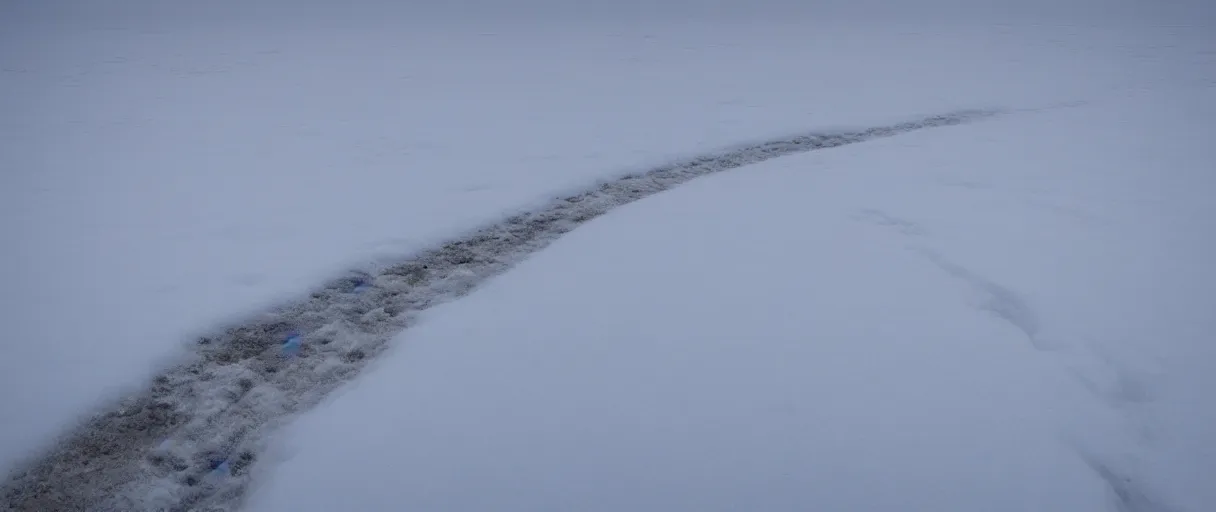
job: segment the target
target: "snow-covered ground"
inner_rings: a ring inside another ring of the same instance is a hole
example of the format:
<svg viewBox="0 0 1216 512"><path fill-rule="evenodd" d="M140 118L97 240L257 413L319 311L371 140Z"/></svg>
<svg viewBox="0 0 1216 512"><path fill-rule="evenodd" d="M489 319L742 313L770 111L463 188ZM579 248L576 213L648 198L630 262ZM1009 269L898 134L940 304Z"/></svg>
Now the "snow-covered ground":
<svg viewBox="0 0 1216 512"><path fill-rule="evenodd" d="M388 378L383 369L331 407L355 410L389 378L408 379L451 398L489 381L454 382L462 355L520 344L519 355L581 337L615 342L601 349L615 366L646 356L642 344L672 332L670 343L713 327L720 337L743 328L775 341L748 360L722 344L692 361L732 353L730 364L793 363L838 345L806 348L781 341L841 334L917 359L894 370L909 394L935 392L972 374L991 377L991 385L945 390L935 401L967 401L1029 382L1004 410L969 410L953 428L1049 451L1049 435L1076 418L1135 430L1136 453L1177 454L1111 465L1141 471L1181 506L1210 503L1195 493L1209 466L1180 455L1212 449L1200 440L1213 419L1197 393L1212 356L1199 341L1213 330L1203 294L1216 217L1204 199L1215 123L1216 46L1210 17L1176 2L934 2L933 10L895 2L462 2L444 10L421 9L407 2L7 2L0 7L0 321L7 327L0 358L0 471L40 450L79 416L141 384L181 352L181 342L308 290L348 268L394 260L601 179L630 173L684 155L831 126L875 126L963 108L1006 107L1017 112L949 134L927 133L770 164L769 171L739 171L665 198L655 198L575 235L468 301L435 314L424 329L410 331L383 367L413 367L433 357L436 369ZM662 262L706 260L671 272L696 282L660 282L651 290L624 278L595 299L609 302L548 313L533 287L570 286L591 292L591 278L560 269L613 263L609 255L649 254L656 272ZM739 296L776 316L772 331L750 310L683 327L680 314L635 317L630 328L654 333L580 327L621 321L631 308L655 309L687 295L713 297L707 285L728 296L713 305L734 311ZM677 229L672 218L628 221L647 209L756 201L749 214L681 221L691 232L671 242L617 239L611 226L639 237ZM613 447L618 461L604 470L674 462L675 454L738 432L729 422L664 452L653 446L666 436ZM840 364L798 385L832 382L841 391L822 406L842 412L893 384L844 385L880 369L881 359L844 376ZM569 384L543 372L518 385L607 393L598 367ZM805 264L783 267L784 237L757 248L736 247L766 233L756 223L793 235ZM732 387L733 400L717 411L692 403L689 414L737 414L747 391L763 391L791 375L777 371L752 387ZM911 421L927 450L950 435L907 408L872 411ZM500 459L533 466L528 478L590 470L567 459ZM984 427L1014 422L1036 402L1083 409L1079 414L1038 413L1021 433ZM411 355L453 335L444 322L503 332ZM984 350L962 342L980 334L996 340L1022 333L1033 348ZM525 418L510 419L492 449L521 450ZM307 480L324 450L301 453L283 472ZM1008 323L987 324L947 291L973 292L967 297ZM670 490L725 475L712 462L687 480L661 480ZM942 475L974 471L976 450L941 463ZM1111 403L1086 411L1067 390L1085 386ZM943 338L921 354L883 334L903 329L909 342ZM285 504L286 480L274 476L262 504ZM669 416L633 428L683 428L694 416ZM305 420L300 435L358 417ZM768 295L822 281L823 295ZM850 426L842 443L892 433ZM411 408L438 406L414 394L396 412L413 419ZM773 196L803 192L786 219ZM730 200L703 189L742 179ZM643 399L616 412L650 411L665 397ZM1033 471L1046 462L1011 458L1007 469ZM898 315L957 316L958 327ZM427 425L381 419L383 427L415 432ZM709 366L689 368L688 384L704 382ZM847 414L805 438L840 431ZM542 506L526 494L485 496ZM598 431L575 431L554 443L574 443ZM647 371L680 362L658 353ZM804 459L790 460L790 477L805 476ZM506 301L527 317L505 322ZM384 451L403 455L426 437ZM890 254L872 255L873 244L898 245ZM1111 457L1110 444L1078 447ZM779 445L757 445L741 464ZM961 367L957 376L916 366ZM511 329L535 329L535 345ZM856 321L894 315L887 326ZM1018 110L1074 105L1051 113ZM1067 446L1085 445L1092 436L1078 435ZM434 426L461 420L438 414ZM885 458L858 459L860 464L892 462Z"/></svg>
<svg viewBox="0 0 1216 512"><path fill-rule="evenodd" d="M1206 510L1216 499L1209 482L1216 471L1216 412L1206 396L1216 382L1210 290L1216 287L1216 205L1208 199L1216 150L1206 143L1216 114L1216 90L1176 89L1195 103L1172 104L1155 95L1132 95L1067 109L1025 114L783 158L696 181L595 219L461 301L434 309L349 390L300 419L265 470L267 481L250 502L253 510L824 510L1112 510L1112 484L1127 497L1128 510Z"/></svg>

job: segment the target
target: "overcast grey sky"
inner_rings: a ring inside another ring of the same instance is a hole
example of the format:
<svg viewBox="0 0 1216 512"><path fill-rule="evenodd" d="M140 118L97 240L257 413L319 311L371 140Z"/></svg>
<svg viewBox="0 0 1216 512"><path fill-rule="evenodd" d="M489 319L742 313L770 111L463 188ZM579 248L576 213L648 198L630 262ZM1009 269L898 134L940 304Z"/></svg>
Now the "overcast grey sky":
<svg viewBox="0 0 1216 512"><path fill-rule="evenodd" d="M134 22L165 17L192 18L201 23L227 21L234 19L280 21L315 16L348 18L398 16L408 19L424 18L538 21L593 21L600 20L681 21L784 20L838 18L843 20L940 21L967 19L990 21L1015 20L1058 21L1064 23L1111 21L1151 22L1155 20L1182 20L1192 23L1207 23L1216 18L1216 1L1206 0L454 0L442 2L415 0L118 0L110 1L80 0L6 0L0 3L0 19L5 25L48 19L86 21L116 19Z"/></svg>

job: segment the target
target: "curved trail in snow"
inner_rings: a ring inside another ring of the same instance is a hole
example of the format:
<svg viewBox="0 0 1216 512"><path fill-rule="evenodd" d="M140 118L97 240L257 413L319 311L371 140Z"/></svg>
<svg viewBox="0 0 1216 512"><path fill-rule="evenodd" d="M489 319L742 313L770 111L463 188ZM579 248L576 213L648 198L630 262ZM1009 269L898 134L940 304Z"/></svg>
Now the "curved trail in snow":
<svg viewBox="0 0 1216 512"><path fill-rule="evenodd" d="M267 435L296 413L306 409L355 375L388 346L387 341L409 326L419 311L464 295L487 278L499 274L575 227L612 209L674 187L695 178L791 154L837 147L929 128L956 125L995 116L999 111L969 110L928 117L914 121L859 130L822 132L782 138L699 156L599 184L586 191L484 227L400 263L335 281L299 300L197 341L185 362L162 372L141 392L113 406L78 427L44 455L8 477L0 487L0 509L20 511L73 510L113 511L188 510L220 511L238 509L250 481L250 468L260 453Z"/></svg>

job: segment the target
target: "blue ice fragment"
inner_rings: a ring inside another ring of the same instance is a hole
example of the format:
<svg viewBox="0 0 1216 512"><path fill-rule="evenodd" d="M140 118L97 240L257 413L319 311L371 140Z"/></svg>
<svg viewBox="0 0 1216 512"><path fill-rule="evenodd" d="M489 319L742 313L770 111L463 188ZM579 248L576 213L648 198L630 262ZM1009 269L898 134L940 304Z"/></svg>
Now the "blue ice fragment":
<svg viewBox="0 0 1216 512"><path fill-rule="evenodd" d="M353 293L360 293L370 288L372 286L368 282L361 279L354 280L355 285L353 289Z"/></svg>
<svg viewBox="0 0 1216 512"><path fill-rule="evenodd" d="M298 334L291 334L285 341L282 346L283 355L290 357L297 355L301 349L302 341Z"/></svg>

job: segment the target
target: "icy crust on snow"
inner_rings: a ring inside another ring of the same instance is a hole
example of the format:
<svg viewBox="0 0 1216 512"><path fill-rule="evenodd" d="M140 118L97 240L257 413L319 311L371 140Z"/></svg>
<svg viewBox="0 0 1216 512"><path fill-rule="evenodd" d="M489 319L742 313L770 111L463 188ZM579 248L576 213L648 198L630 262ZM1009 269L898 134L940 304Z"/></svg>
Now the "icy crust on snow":
<svg viewBox="0 0 1216 512"><path fill-rule="evenodd" d="M546 208L514 216L400 264L364 271L331 284L299 301L197 342L193 360L158 375L144 393L129 398L109 412L96 416L61 442L51 453L7 480L2 496L13 510L29 511L53 509L127 510L226 510L238 505L250 480L249 469L263 448L265 435L288 416L316 403L378 356L392 336L410 325L414 313L462 295L488 277L499 273L569 230L612 209L707 174L733 169L784 155L846 145L927 128L955 125L997 115L999 111L977 110L957 112L889 126L790 137L708 154L597 185L595 189L561 199Z"/></svg>

